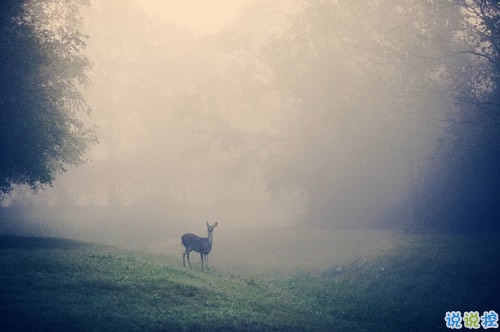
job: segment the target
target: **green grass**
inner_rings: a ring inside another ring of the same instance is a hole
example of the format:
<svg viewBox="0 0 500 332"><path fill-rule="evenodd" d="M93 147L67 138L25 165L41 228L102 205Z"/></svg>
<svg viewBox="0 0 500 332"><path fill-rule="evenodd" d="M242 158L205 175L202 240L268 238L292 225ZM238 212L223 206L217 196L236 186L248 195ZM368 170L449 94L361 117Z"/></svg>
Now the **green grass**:
<svg viewBox="0 0 500 332"><path fill-rule="evenodd" d="M398 246L372 256L361 258L345 266L333 267L319 276L314 277L310 275L289 281L290 289L297 295L301 294L309 299L311 307L316 306L325 316L332 317L339 330L347 330L424 331L446 329L444 318L446 311L479 311L481 315L485 310L499 310L500 250L497 239L480 237L465 237L434 236L409 239Z"/></svg>
<svg viewBox="0 0 500 332"><path fill-rule="evenodd" d="M297 270L293 273L273 274L258 273L252 274L213 269L210 274L199 272L199 265L193 264L193 270L184 269L176 258L158 256L68 240L27 238L0 237L0 330L103 331L218 330L344 330L373 331L446 329L444 323L445 312L450 310L471 311L500 310L497 285L500 278L500 249L495 238L439 237L408 237L398 245L316 273Z"/></svg>
<svg viewBox="0 0 500 332"><path fill-rule="evenodd" d="M3 238L0 253L0 296L1 330L140 330L161 330L165 329L184 330L217 328L221 330L244 329L254 330L267 329L292 329L307 325L315 327L314 321L308 323L306 313L298 311L289 294L278 289L268 289L245 279L225 278L219 275L187 270L178 266L167 265L157 257L119 250L115 248L51 239L21 239Z"/></svg>

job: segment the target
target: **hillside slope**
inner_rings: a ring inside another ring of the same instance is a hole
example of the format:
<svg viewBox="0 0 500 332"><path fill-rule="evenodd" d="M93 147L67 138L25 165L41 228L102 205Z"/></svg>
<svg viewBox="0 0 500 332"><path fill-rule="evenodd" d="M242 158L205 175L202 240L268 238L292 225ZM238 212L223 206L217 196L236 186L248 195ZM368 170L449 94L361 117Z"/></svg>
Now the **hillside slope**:
<svg viewBox="0 0 500 332"><path fill-rule="evenodd" d="M0 330L81 330L156 330L173 329L177 330L194 329L246 329L251 330L274 329L292 329L305 326L320 328L297 304L301 300L288 293L276 288L263 287L252 279L223 277L214 273L210 274L187 270L176 264L167 264L158 257L129 252L110 247L100 246L66 240L48 239L2 238L0 248L0 311L1 317Z"/></svg>
<svg viewBox="0 0 500 332"><path fill-rule="evenodd" d="M319 274L297 269L294 273L268 273L250 274L246 271L215 269L210 274L199 272L199 266L194 264L193 270L184 269L177 258L153 255L68 240L0 237L0 331L35 330L76 331L245 330L362 330L366 331L421 330L446 329L444 319L446 311L479 311L494 310L499 313L500 250L497 239L491 237L409 236L399 245L328 268Z"/></svg>

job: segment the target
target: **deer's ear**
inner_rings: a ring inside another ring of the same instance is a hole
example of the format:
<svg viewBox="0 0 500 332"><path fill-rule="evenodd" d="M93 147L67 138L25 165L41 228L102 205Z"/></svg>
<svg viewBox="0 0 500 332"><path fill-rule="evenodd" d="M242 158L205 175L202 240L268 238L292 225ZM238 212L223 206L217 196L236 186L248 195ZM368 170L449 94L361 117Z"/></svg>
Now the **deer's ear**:
<svg viewBox="0 0 500 332"><path fill-rule="evenodd" d="M215 228L218 224L218 222L215 222L214 226Z"/></svg>
<svg viewBox="0 0 500 332"><path fill-rule="evenodd" d="M207 227L210 225L208 224L210 223L206 222Z"/></svg>

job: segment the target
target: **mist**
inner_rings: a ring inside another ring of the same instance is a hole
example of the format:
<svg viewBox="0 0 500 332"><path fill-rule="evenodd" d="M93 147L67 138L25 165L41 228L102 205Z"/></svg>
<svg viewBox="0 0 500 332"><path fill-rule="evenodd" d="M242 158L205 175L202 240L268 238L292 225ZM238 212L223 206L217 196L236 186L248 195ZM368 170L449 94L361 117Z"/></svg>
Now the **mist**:
<svg viewBox="0 0 500 332"><path fill-rule="evenodd" d="M413 224L418 213L412 196L415 188L425 182L429 160L449 126L456 105L442 93L450 86L450 72L443 64L430 61L445 45L434 42L420 18L404 8L346 2L274 1L224 1L213 7L198 1L177 2L108 0L91 2L89 8L83 8L84 25L81 29L89 36L85 53L93 63L89 87L83 92L92 109L89 122L96 124L100 142L92 150L87 164L60 175L52 186L36 193L19 186L2 204L28 221L4 223L2 232L35 235L67 237L135 248L147 248L159 253L180 254L180 234L190 231L205 236L205 221L220 223L215 235L215 245L228 249L245 240L254 248L263 228L281 229L285 237L292 238L296 229L321 232L347 228L372 229L364 252L389 245L394 239L378 229L402 230ZM449 21L456 19L456 11L442 9L432 19L448 16ZM265 257L256 250L254 264ZM273 248L273 240L269 238L267 248ZM330 257L317 262L325 265ZM364 253L353 251L351 257Z"/></svg>

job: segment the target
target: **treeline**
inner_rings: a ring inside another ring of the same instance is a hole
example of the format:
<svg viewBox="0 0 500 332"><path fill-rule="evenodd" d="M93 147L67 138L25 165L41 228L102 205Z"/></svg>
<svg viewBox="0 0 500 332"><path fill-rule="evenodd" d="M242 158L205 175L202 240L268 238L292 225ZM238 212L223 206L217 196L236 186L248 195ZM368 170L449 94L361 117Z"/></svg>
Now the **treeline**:
<svg viewBox="0 0 500 332"><path fill-rule="evenodd" d="M211 216L225 209L240 211L242 218L252 212L288 211L305 223L321 226L334 224L412 226L450 230L496 229L500 217L499 84L500 10L497 0L382 1L368 2L303 0L284 10L277 3L258 0L244 8L234 23L215 35L202 36L150 18L130 1L92 2L86 15L85 34L81 32L82 18L78 9L85 1L34 1L30 8L17 1L2 2L0 71L2 119L0 134L0 177L2 193L8 193L14 183L24 183L34 188L53 181L58 171L84 163L89 145L95 142L97 132L76 114L92 105L93 119L100 128L100 145L93 153L93 163L61 181L43 201L18 191L13 200L36 201L38 205L140 207L169 210L196 210ZM48 21L62 24L55 35ZM80 88L89 83L89 76L93 81L84 95ZM94 74L89 75L90 59L94 64Z"/></svg>

